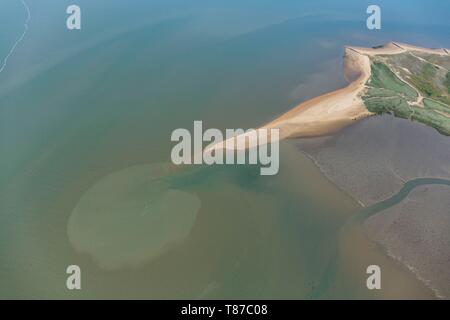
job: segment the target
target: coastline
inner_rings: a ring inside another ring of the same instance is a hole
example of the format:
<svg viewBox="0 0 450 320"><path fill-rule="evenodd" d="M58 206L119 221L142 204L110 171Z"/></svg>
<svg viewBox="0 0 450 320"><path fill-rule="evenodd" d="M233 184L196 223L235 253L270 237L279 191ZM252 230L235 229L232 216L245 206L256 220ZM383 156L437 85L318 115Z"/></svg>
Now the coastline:
<svg viewBox="0 0 450 320"><path fill-rule="evenodd" d="M450 275L446 266L449 257L448 244L450 223L447 215L448 201L445 197L449 191L449 183L435 184L426 183L415 186L402 201L367 217L363 223L365 229L369 237L381 245L389 256L403 265L431 290L437 299L448 299L450 292L448 282ZM442 199L441 203L436 205Z"/></svg>
<svg viewBox="0 0 450 320"><path fill-rule="evenodd" d="M413 180L428 178L450 180L450 168L446 159L450 156L450 140L430 127L413 123L407 120L387 115L377 117L371 117L346 128L335 135L326 137L301 139L295 141L296 146L311 159L327 179L362 205L363 212L386 201L402 191L406 183L411 184ZM445 260L440 253L449 252L447 242L438 237L449 233L440 230L450 228L450 223L444 219L448 210L439 199L446 199L444 194L434 194L439 186L426 185L414 188L410 194L416 194L422 198L415 201L405 198L399 203L376 213L362 223L369 239L376 243L397 262L414 274L418 281L426 285L433 293L436 298L449 297L449 289L442 285L450 275L448 271L439 269ZM431 145L426 141L436 141ZM418 253L417 246L423 248ZM427 200L421 197L434 197ZM425 261L434 261L425 265Z"/></svg>
<svg viewBox="0 0 450 320"><path fill-rule="evenodd" d="M351 47L346 47L344 57L344 74L346 79L350 82L348 86L319 96L304 102L295 107L274 120L264 125L262 128L278 128L280 131L280 139L288 138L313 137L327 135L331 134L354 122L374 114L369 112L364 105L360 95L365 88L365 84L371 75L370 60L368 56L359 53Z"/></svg>
<svg viewBox="0 0 450 320"><path fill-rule="evenodd" d="M293 138L300 138L317 137L331 135L350 125L368 117L375 115L367 109L361 97L371 76L371 64L370 57L377 55L393 55L410 51L419 51L432 54L450 55L450 49L442 48L429 49L397 42L390 42L378 47L369 48L350 46L345 46L344 53L344 76L349 83L346 87L324 94L303 102L271 121L256 129L279 129L279 136L277 140ZM216 142L208 146L206 150L217 149L226 149L228 140L235 139L236 137L227 140ZM258 141L252 141L256 145L263 144ZM269 137L268 142L273 141Z"/></svg>
<svg viewBox="0 0 450 320"><path fill-rule="evenodd" d="M375 115L366 109L360 95L365 88L365 84L371 75L371 71L370 60L368 56L358 52L351 47L345 47L344 62L344 76L350 82L346 87L318 96L301 103L272 121L263 125L255 130L266 129L279 129L279 135L277 140L281 140L290 138L311 137L315 137L333 134L356 121ZM216 149L227 149L229 140L244 136L249 139L253 145L261 145L260 141L252 141L252 137L244 134L223 141L215 142L208 146L205 150L210 151ZM269 136L267 142L274 141ZM238 149L232 143L233 149Z"/></svg>
<svg viewBox="0 0 450 320"><path fill-rule="evenodd" d="M380 55L393 55L410 51L418 51L426 53L442 55L446 56L450 54L450 50L443 48L430 49L397 42L390 42L382 46L374 48L369 48L349 46L345 46L344 63L344 73L345 77L349 82L348 86L314 98L304 102L295 107L274 120L266 124L261 128L276 128L280 129L280 139L288 138L311 137L330 135L352 123L368 117L375 114L368 111L361 98L362 93L366 87L367 82L371 76L371 62L369 57Z"/></svg>
<svg viewBox="0 0 450 320"><path fill-rule="evenodd" d="M315 97L300 104L268 123L256 129L280 129L278 140L293 138L314 138L326 136L334 137L337 132L373 115L366 107L361 97L366 89L366 84L371 76L371 57L378 55L392 55L404 53L410 51L419 51L432 54L449 55L448 49L428 49L394 42L390 42L382 46L375 48L345 47L344 62L344 75L349 83L346 87ZM397 164L408 163L408 159L421 159L420 156L404 158L400 151L413 136L418 140L422 131L429 132L422 137L437 134L433 128L424 125L420 130L410 122L400 122L401 126L414 126L411 130L411 134L404 135L405 143L397 145L400 141L399 132L395 130L389 135L387 130L382 136L387 135L383 140L378 133L379 141L375 142L367 137L365 146L375 143L380 143L378 152L386 156L379 158L376 154L372 155L368 152L360 168L355 162L364 147L355 149L361 137L348 141L354 148L348 148L351 152L340 152L343 150L334 150L335 157L329 155L318 159L316 155L304 152L314 163L328 180L332 182L340 189L347 193L364 208L378 202L389 198L405 185L405 181L424 176L429 177L435 176L444 178L449 174L444 167L432 165L428 166L420 165L413 161L405 169ZM405 244L399 252L392 248L399 244L396 239L391 243L384 243L373 234L382 234L382 229L373 228L371 239L384 247L389 257L405 266L416 277L418 281L426 285L438 299L443 296L434 280L417 261L402 261L400 252L411 249ZM416 226L412 223L406 225L405 230L398 230L397 234L407 237L413 236L412 227L421 227L423 223L428 223L428 219L422 221ZM234 144L227 144L228 140L211 144L206 150L225 148L229 145L235 148ZM393 158L386 163L388 149L402 161ZM336 159L336 152L340 154L341 159L327 165L328 159ZM423 148L413 148L418 156L423 153ZM438 172L429 172L429 168L439 168ZM253 146L268 142L253 141ZM384 140L390 148L382 148ZM378 164L371 167L366 164L375 163L379 159ZM348 163L353 163L352 170L348 170ZM397 137L395 141L390 141L390 137ZM245 150L247 145L239 147ZM375 132L380 132L374 125ZM427 154L435 154L436 150ZM388 188L380 188L382 184ZM383 226L384 221L378 223ZM356 164L357 170L353 170ZM376 218L381 219L381 215Z"/></svg>

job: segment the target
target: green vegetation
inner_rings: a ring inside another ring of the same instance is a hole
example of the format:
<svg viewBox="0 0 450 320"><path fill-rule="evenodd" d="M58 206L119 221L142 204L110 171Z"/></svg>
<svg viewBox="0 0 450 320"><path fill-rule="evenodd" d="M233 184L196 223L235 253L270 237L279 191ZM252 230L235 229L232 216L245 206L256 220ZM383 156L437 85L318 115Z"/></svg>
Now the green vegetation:
<svg viewBox="0 0 450 320"><path fill-rule="evenodd" d="M444 81L444 85L445 85L449 94L450 94L450 73L449 71L446 75L446 77Z"/></svg>
<svg viewBox="0 0 450 320"><path fill-rule="evenodd" d="M424 94L424 96L431 97L435 96L439 91L438 87L436 85L433 81L435 77L436 73L435 67L428 63L427 63L422 66L422 70L418 75L414 75L410 76L411 84Z"/></svg>
<svg viewBox="0 0 450 320"><path fill-rule="evenodd" d="M443 56L435 57L429 53L426 57L419 57L415 54L405 53L390 56L385 55L372 58L372 74L366 85L367 89L362 98L367 109L372 112L378 114L388 113L396 116L425 124L434 128L443 134L450 135L450 74L445 67L450 64L450 57Z"/></svg>
<svg viewBox="0 0 450 320"><path fill-rule="evenodd" d="M446 69L450 69L450 60L447 56L420 52L414 52L414 55L424 59L429 62L433 64L441 66Z"/></svg>
<svg viewBox="0 0 450 320"><path fill-rule="evenodd" d="M436 102L436 101L425 98L423 101L424 105L426 109L436 110L450 114L450 106L448 106L442 103Z"/></svg>
<svg viewBox="0 0 450 320"><path fill-rule="evenodd" d="M435 128L441 133L446 135L450 135L450 118L444 116L438 113L434 112L429 112L428 110L419 108L415 108L415 112L412 116L412 120L415 120Z"/></svg>
<svg viewBox="0 0 450 320"><path fill-rule="evenodd" d="M393 96L389 97L363 97L366 106L369 111L378 114L389 113L401 118L410 119L413 112L409 106L405 99L400 97Z"/></svg>
<svg viewBox="0 0 450 320"><path fill-rule="evenodd" d="M413 99L417 98L417 94L414 89L409 86L403 82L384 64L380 62L374 62L372 65L372 76L369 81L369 85L376 88L382 88L390 90L402 94L405 98L409 99Z"/></svg>

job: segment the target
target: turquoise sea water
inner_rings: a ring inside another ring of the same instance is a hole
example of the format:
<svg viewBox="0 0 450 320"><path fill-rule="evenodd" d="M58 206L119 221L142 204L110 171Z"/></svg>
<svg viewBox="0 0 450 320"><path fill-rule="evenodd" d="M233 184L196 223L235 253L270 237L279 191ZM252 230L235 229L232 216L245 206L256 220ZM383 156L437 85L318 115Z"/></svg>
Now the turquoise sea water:
<svg viewBox="0 0 450 320"><path fill-rule="evenodd" d="M437 1L424 6L412 1L405 7L384 2L383 31L370 32L365 27L365 1L350 1L344 5L333 2L267 1L215 1L137 1L133 4L123 1L77 1L82 9L82 31L68 31L65 27L67 1L29 2L31 18L28 31L0 77L0 297L33 298L375 298L384 294L365 291L365 267L374 257L389 270L388 277L405 279L400 297L428 297L429 293L410 275L375 251L349 245L343 240L340 261L335 257L342 224L361 209L356 202L325 179L313 163L289 142L281 143L280 173L272 177L260 177L259 169L251 166L201 168L196 174L181 175L172 180L170 195L163 187L159 198L160 182L136 181L146 173L125 175L130 187L102 195L112 207L121 203L118 194L137 203L126 210L99 210L80 217L75 228L69 223L75 208L91 208L99 205L88 197L96 186L110 176L113 182L118 173L142 166L159 166L170 161L170 133L177 128L191 128L194 120L202 120L205 127L226 128L250 128L270 120L303 100L345 85L342 70L343 45L373 46L392 40L428 46L450 46L448 42L448 5ZM0 57L4 56L22 30L25 13L19 1L8 0L1 3ZM190 218L173 216L164 234L154 222L137 212L139 205L161 208L169 204L186 209ZM65 288L66 268L70 263L81 266L83 289L75 293ZM141 183L156 200L148 203ZM161 248L168 234L173 241ZM348 236L350 244L361 235Z"/></svg>

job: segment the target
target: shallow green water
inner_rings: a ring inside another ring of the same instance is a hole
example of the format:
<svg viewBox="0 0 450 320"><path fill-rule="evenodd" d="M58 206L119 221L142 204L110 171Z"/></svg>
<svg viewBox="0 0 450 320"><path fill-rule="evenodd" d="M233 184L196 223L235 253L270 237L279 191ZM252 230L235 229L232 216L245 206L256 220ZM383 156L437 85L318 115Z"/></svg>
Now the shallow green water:
<svg viewBox="0 0 450 320"><path fill-rule="evenodd" d="M255 12L255 1L245 4L236 1L214 6L201 1L185 6L178 0L175 7L162 2L132 6L119 1L110 1L109 11L91 1L78 1L87 18L81 32L67 32L59 12L65 12L65 2L30 2L32 18L27 36L0 78L0 168L0 297L19 298L357 298L374 296L361 290L365 274L355 275L352 268L342 263L334 263L342 225L361 208L356 202L329 182L312 163L290 142L281 143L279 175L271 177L259 176L259 168L251 166L230 166L199 168L160 180L165 188L138 188L132 192L120 183L104 183L124 172L132 190L141 174L129 173L137 166L151 166L169 161L171 147L170 134L176 128L191 128L194 120L203 120L205 127L228 128L250 128L270 120L302 100L345 85L340 67L344 44L370 45L392 40L394 34L407 42L412 30L392 28L381 34L361 29L364 18L356 1L345 8L335 4L331 15L323 12L322 6L291 1L282 6L275 2ZM82 271L82 290L75 292L66 290L66 266L78 264ZM138 210L141 204L173 215L164 232L155 221ZM111 211L98 204L94 186L117 186L100 194L112 206ZM113 205L121 203L121 195L130 203L125 211ZM154 196L154 189L166 195L168 188L172 190L168 198ZM357 252L361 266L366 265L365 252ZM24 15L19 11L11 11L15 23ZM70 222L75 210L75 227ZM321 286L328 278L331 285Z"/></svg>

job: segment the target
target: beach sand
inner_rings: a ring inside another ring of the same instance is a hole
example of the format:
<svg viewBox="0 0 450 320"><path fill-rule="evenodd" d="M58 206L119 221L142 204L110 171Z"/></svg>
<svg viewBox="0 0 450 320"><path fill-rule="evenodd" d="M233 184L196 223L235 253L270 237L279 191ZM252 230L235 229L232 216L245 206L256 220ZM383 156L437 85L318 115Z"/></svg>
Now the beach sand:
<svg viewBox="0 0 450 320"><path fill-rule="evenodd" d="M365 55L358 53L351 47L346 47L344 58L345 77L351 83L346 87L317 97L300 104L296 107L269 123L263 126L263 128L276 128L280 129L280 138L305 137L327 135L332 133L355 121L366 117L372 115L365 107L360 95L365 85L371 74L370 67L370 59Z"/></svg>
<svg viewBox="0 0 450 320"><path fill-rule="evenodd" d="M277 139L324 136L332 134L356 121L366 118L374 114L368 111L363 102L361 96L371 75L371 66L370 57L376 55L397 54L409 51L417 51L448 56L450 49L428 49L401 43L390 42L382 46L374 48L368 48L349 46L345 46L344 63L344 75L349 84L345 87L329 93L324 94L304 102L270 122L257 129L279 129L279 135ZM236 137L220 142L214 142L204 150L210 152L214 149L236 149L235 144L228 142ZM255 138L246 133L246 138L250 138L250 145L264 144L259 141L251 141ZM274 140L269 138L268 141Z"/></svg>

